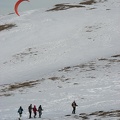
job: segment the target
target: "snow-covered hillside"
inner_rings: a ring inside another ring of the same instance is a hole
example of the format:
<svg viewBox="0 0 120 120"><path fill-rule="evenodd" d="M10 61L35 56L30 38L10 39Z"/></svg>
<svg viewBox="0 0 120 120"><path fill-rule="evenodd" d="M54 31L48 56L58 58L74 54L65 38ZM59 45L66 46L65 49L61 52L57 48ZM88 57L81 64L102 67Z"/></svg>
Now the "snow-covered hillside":
<svg viewBox="0 0 120 120"><path fill-rule="evenodd" d="M0 17L0 26L6 24L15 24L15 26L10 29L0 31L0 96L0 120L14 120L18 119L18 115L17 111L20 105L22 106L24 110L22 119L24 120L28 119L28 109L29 104L42 105L44 110L41 120L58 120L91 119L91 120L98 119L110 119L114 120L119 119L120 89L120 39L120 27L119 23L120 17L119 11L120 11L120 0L90 0L86 1L78 0L78 2L73 2L54 5L53 8L45 9L33 10L22 13L20 17L13 14ZM78 105L76 115L71 115L72 108L70 103L75 99Z"/></svg>

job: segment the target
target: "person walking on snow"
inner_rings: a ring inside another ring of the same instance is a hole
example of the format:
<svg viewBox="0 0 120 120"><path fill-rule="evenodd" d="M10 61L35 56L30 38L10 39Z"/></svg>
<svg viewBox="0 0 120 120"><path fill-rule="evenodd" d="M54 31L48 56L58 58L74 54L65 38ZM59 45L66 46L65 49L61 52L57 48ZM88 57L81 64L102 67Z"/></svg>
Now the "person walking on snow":
<svg viewBox="0 0 120 120"><path fill-rule="evenodd" d="M33 109L34 117L35 119L37 114L37 109L35 105L34 105Z"/></svg>
<svg viewBox="0 0 120 120"><path fill-rule="evenodd" d="M42 112L43 110L41 104L38 108L39 118L41 118Z"/></svg>
<svg viewBox="0 0 120 120"><path fill-rule="evenodd" d="M28 108L29 116L29 120L31 118L32 110L32 104L30 104L30 106Z"/></svg>
<svg viewBox="0 0 120 120"><path fill-rule="evenodd" d="M74 100L72 104L73 109L72 114L75 114L76 108L76 106L78 106Z"/></svg>
<svg viewBox="0 0 120 120"><path fill-rule="evenodd" d="M19 120L22 116L23 108L20 106L18 110L18 112L20 117Z"/></svg>

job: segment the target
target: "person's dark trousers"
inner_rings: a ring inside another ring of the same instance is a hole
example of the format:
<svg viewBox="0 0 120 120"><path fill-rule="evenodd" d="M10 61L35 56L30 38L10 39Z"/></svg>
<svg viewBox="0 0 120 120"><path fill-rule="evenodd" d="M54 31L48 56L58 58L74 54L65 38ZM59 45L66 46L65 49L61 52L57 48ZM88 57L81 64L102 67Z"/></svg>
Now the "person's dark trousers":
<svg viewBox="0 0 120 120"><path fill-rule="evenodd" d="M34 119L36 116L36 112L34 112Z"/></svg>
<svg viewBox="0 0 120 120"><path fill-rule="evenodd" d="M20 117L22 117L22 114L19 114Z"/></svg>
<svg viewBox="0 0 120 120"><path fill-rule="evenodd" d="M39 118L41 118L42 113L39 113Z"/></svg>
<svg viewBox="0 0 120 120"><path fill-rule="evenodd" d="M72 114L76 114L75 113L76 108L74 106L73 109Z"/></svg>
<svg viewBox="0 0 120 120"><path fill-rule="evenodd" d="M21 120L22 114L19 114L20 118L19 116L19 120Z"/></svg>
<svg viewBox="0 0 120 120"><path fill-rule="evenodd" d="M31 112L29 112L29 118L31 118Z"/></svg>

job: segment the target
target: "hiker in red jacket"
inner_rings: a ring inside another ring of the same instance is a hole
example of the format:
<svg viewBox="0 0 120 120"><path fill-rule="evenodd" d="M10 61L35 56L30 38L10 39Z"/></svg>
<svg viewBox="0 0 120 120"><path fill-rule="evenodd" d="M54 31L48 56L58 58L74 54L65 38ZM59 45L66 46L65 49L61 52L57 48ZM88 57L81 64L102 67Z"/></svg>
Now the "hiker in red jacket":
<svg viewBox="0 0 120 120"><path fill-rule="evenodd" d="M34 105L33 109L34 117L35 119L37 114L37 109L35 105Z"/></svg>

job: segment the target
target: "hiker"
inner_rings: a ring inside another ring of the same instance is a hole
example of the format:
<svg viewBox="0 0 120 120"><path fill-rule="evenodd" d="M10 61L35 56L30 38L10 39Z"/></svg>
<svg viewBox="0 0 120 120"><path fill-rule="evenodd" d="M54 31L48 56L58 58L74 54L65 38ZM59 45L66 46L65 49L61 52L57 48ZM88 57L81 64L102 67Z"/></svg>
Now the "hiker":
<svg viewBox="0 0 120 120"><path fill-rule="evenodd" d="M20 117L19 120L22 116L23 108L20 106L18 110L18 112Z"/></svg>
<svg viewBox="0 0 120 120"><path fill-rule="evenodd" d="M41 118L42 112L43 110L41 104L38 108L39 118Z"/></svg>
<svg viewBox="0 0 120 120"><path fill-rule="evenodd" d="M78 106L74 100L72 104L73 109L72 114L75 114L76 108L76 106Z"/></svg>
<svg viewBox="0 0 120 120"><path fill-rule="evenodd" d="M28 106L29 116L29 120L31 118L32 110L32 104L30 104L29 108Z"/></svg>
<svg viewBox="0 0 120 120"><path fill-rule="evenodd" d="M35 105L34 105L33 109L34 117L35 119L37 114L37 109Z"/></svg>

